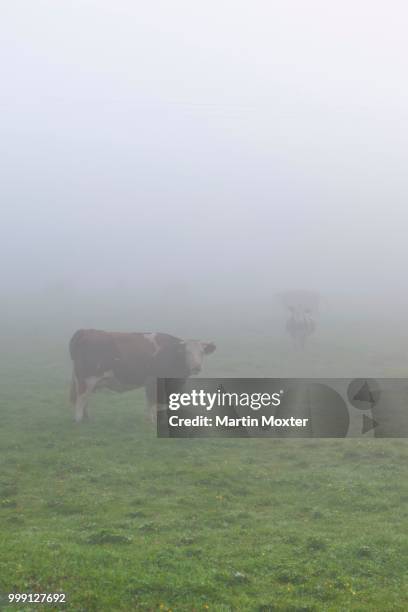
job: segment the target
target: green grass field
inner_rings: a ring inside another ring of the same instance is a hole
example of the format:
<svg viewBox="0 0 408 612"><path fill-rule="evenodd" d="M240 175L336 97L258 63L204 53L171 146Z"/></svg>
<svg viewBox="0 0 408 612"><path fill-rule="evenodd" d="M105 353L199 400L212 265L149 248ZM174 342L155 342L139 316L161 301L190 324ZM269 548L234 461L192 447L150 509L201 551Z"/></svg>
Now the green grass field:
<svg viewBox="0 0 408 612"><path fill-rule="evenodd" d="M90 423L74 426L67 398L70 374L65 334L39 339L36 335L3 345L1 396L0 454L0 594L2 610L38 610L42 605L7 605L6 593L65 592L68 604L55 608L76 611L184 610L249 611L392 611L408 609L408 447L404 440L349 439L345 440L244 440L222 439L178 440L158 439L144 417L144 397L142 391L119 395L103 392L92 396ZM401 347L365 347L350 360L339 336L332 359L320 359L318 341L308 349L307 356L292 356L284 341L273 356L267 357L270 339L251 329L245 339L218 338L219 351L206 365L204 375L237 375L262 376L286 374L331 375L337 362L339 375L401 375Z"/></svg>

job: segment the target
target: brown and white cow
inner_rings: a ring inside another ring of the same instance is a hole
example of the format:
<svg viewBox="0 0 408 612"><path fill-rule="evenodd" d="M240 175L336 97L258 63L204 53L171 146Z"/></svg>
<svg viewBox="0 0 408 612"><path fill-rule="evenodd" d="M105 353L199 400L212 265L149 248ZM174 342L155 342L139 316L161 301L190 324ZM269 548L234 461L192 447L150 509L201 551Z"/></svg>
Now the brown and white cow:
<svg viewBox="0 0 408 612"><path fill-rule="evenodd" d="M120 392L145 387L148 410L153 421L156 407L156 378L173 378L178 380L181 387L189 376L200 373L204 356L214 352L216 348L215 343L196 340L184 340L168 334L160 333L135 333L109 332L91 329L77 331L70 340L69 347L70 355L73 362L73 372L71 390L71 402L75 409L75 421L79 422L88 417L87 404L90 394L95 390L103 387Z"/></svg>

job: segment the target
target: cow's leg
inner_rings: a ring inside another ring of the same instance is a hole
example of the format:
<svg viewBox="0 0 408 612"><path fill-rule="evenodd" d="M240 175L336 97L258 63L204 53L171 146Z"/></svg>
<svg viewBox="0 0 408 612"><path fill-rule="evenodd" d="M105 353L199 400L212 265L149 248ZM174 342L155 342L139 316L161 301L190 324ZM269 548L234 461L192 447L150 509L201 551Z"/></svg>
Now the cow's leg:
<svg viewBox="0 0 408 612"><path fill-rule="evenodd" d="M70 391L70 402L72 406L74 406L76 401L77 395L77 380L74 371L73 371L71 384Z"/></svg>
<svg viewBox="0 0 408 612"><path fill-rule="evenodd" d="M91 377L81 381L77 381L77 390L75 406L75 420L77 423L82 422L84 418L88 418L87 405L90 393L91 394L100 378L96 377Z"/></svg>
<svg viewBox="0 0 408 612"><path fill-rule="evenodd" d="M166 396L164 382L151 376L145 383L146 403L146 416L155 426L157 423L157 416L159 411L166 410L167 406L165 400Z"/></svg>
<svg viewBox="0 0 408 612"><path fill-rule="evenodd" d="M146 403L146 408L145 412L146 418L152 422L152 424L156 424L158 406L157 405L157 394L156 379L152 378L149 378L145 385Z"/></svg>
<svg viewBox="0 0 408 612"><path fill-rule="evenodd" d="M186 379L173 379L166 382L162 379L150 378L145 382L146 401L147 399L146 414L153 425L157 426L158 413L167 410L168 406L168 398L171 393L180 393L185 383Z"/></svg>

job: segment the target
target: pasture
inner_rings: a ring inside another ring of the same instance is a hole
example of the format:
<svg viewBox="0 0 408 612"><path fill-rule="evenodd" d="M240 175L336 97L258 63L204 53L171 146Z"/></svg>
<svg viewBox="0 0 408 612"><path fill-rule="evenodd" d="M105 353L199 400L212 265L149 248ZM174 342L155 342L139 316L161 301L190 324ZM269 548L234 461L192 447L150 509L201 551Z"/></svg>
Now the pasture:
<svg viewBox="0 0 408 612"><path fill-rule="evenodd" d="M7 333L3 344L2 357L0 448L0 609L37 610L41 605L7 605L6 593L66 592L67 604L58 608L78 612L107 612L136 610L297 612L367 610L392 611L408 609L408 486L407 473L408 447L405 440L352 439L340 440L242 440L224 439L174 440L158 439L144 416L144 394L138 391L121 395L103 391L91 397L91 422L75 426L67 400L71 367L66 352L67 330L47 334L36 330L31 335ZM292 355L285 338L278 336L271 353L271 337L255 326L241 330L241 336L216 333L217 353L206 362L203 375L291 376L403 375L406 352L401 339L377 336L373 344L359 342L357 325L351 340L339 329L314 340L304 355Z"/></svg>

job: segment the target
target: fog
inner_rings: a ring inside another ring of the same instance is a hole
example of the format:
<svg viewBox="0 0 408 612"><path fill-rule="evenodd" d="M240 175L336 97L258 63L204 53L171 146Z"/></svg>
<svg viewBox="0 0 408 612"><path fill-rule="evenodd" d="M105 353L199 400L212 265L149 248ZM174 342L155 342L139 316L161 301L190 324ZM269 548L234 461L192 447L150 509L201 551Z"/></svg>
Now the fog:
<svg viewBox="0 0 408 612"><path fill-rule="evenodd" d="M38 0L3 4L0 18L2 87L1 104L2 279L0 292L7 316L46 313L46 317L68 318L71 325L108 325L112 315L127 314L122 326L136 329L145 325L180 329L184 312L228 322L231 311L246 319L276 307L275 293L286 288L312 288L326 297L333 313L346 308L406 319L407 298L406 271L408 94L406 21L408 10L403 2L348 1L204 2L115 2L83 0L77 3Z"/></svg>

